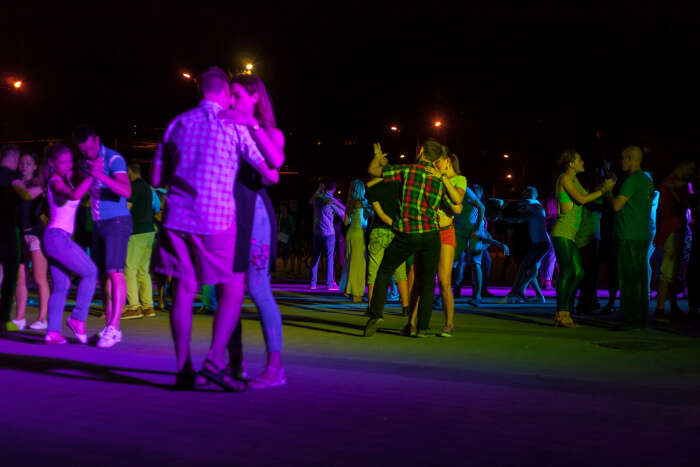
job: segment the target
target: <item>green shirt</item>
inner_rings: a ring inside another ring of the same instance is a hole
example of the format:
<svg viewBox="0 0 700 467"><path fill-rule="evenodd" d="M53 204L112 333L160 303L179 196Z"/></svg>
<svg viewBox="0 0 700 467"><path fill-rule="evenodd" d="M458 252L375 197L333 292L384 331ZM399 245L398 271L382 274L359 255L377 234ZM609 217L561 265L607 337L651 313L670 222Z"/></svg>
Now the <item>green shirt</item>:
<svg viewBox="0 0 700 467"><path fill-rule="evenodd" d="M152 207L153 195L151 188L143 178L138 178L131 183L131 196L127 201L133 204L130 212L132 217L133 225L133 229L132 234L137 234L154 232L153 211Z"/></svg>
<svg viewBox="0 0 700 467"><path fill-rule="evenodd" d="M640 169L627 177L623 183L619 195L629 198L622 208L615 216L615 230L617 238L627 240L644 240L649 241L651 237L649 225L654 188L651 178Z"/></svg>

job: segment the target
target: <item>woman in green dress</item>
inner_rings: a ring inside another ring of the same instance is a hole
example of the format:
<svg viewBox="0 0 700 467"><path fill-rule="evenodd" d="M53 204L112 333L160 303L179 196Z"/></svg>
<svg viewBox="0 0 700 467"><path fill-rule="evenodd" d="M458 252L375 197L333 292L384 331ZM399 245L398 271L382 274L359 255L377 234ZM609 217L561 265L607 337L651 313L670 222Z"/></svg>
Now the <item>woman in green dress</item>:
<svg viewBox="0 0 700 467"><path fill-rule="evenodd" d="M352 183L346 206L346 212L344 220L344 225L349 226L346 236L346 254L345 258L347 270L347 284L345 288L345 295L356 303L360 303L365 292L366 280L366 258L365 229L367 225L368 209L365 197L365 186L363 182L355 179Z"/></svg>
<svg viewBox="0 0 700 467"><path fill-rule="evenodd" d="M611 190L615 183L612 179L605 180L600 190L589 193L582 187L576 175L584 171L584 162L579 154L573 150L567 150L560 156L559 165L561 172L555 183L555 193L558 203L558 213L556 222L551 235L557 261L560 268L560 273L557 283L557 310L554 317L555 326L578 327L573 321L570 314L573 307L576 292L583 277L583 269L580 253L575 241L582 219L582 206L598 199L606 192Z"/></svg>

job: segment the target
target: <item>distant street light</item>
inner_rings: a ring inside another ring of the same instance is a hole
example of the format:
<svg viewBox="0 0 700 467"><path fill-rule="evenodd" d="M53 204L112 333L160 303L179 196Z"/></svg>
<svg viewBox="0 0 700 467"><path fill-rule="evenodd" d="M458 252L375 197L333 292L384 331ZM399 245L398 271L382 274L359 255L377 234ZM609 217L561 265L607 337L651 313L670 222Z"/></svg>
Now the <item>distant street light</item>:
<svg viewBox="0 0 700 467"><path fill-rule="evenodd" d="M509 159L510 156L508 154L504 154L503 157L505 159Z"/></svg>
<svg viewBox="0 0 700 467"><path fill-rule="evenodd" d="M18 80L14 82L13 85L14 88L17 89L21 88L23 86L23 82L20 80Z"/></svg>
<svg viewBox="0 0 700 467"><path fill-rule="evenodd" d="M247 63L245 66L245 73L250 74L252 74L254 68L254 64L252 63Z"/></svg>
<svg viewBox="0 0 700 467"><path fill-rule="evenodd" d="M184 77L186 79L191 79L192 77L190 73L184 72L183 74L182 72L182 77Z"/></svg>
<svg viewBox="0 0 700 467"><path fill-rule="evenodd" d="M404 159L406 157L405 154L400 154L400 159Z"/></svg>
<svg viewBox="0 0 700 467"><path fill-rule="evenodd" d="M510 173L509 172L506 176L507 179L511 180L513 177L514 176Z"/></svg>
<svg viewBox="0 0 700 467"><path fill-rule="evenodd" d="M440 127L442 126L442 122L439 120L438 120L434 122L434 126L436 127Z"/></svg>
<svg viewBox="0 0 700 467"><path fill-rule="evenodd" d="M390 129L392 132L398 132L399 130L400 129L396 126L391 126Z"/></svg>

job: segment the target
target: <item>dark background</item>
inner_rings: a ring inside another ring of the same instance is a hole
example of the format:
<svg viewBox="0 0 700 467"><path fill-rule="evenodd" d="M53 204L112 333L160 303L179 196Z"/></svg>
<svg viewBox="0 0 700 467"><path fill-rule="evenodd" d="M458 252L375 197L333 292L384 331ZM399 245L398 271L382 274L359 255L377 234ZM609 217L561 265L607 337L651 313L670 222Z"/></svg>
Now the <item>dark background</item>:
<svg viewBox="0 0 700 467"><path fill-rule="evenodd" d="M566 7L555 1L521 7L514 3L443 3L412 8L405 2L342 2L288 2L261 6L251 2L148 2L81 5L20 2L4 5L0 23L2 89L0 93L0 140L9 141L67 138L75 122L94 122L104 141L132 158L149 159L151 154L134 141L156 140L169 120L198 102L195 84L180 77L184 70L195 74L213 63L235 73L250 59L266 83L276 109L279 125L287 137L287 169L301 174L282 176L281 197L313 191L316 176L330 176L342 180L365 176L373 141L381 141L396 162L400 153L412 158L418 139L433 135L459 153L468 182L485 184L487 192L508 198L528 182L550 190L557 152L574 144L592 168L604 157L617 160L624 145L639 144L645 148L645 165L657 179L667 173L676 158L697 157L698 61L698 9L674 9L657 2L614 2L617 6ZM23 79L26 85L19 92L6 85L13 79ZM431 125L437 118L444 123L438 130ZM398 135L388 131L392 123L399 127Z"/></svg>

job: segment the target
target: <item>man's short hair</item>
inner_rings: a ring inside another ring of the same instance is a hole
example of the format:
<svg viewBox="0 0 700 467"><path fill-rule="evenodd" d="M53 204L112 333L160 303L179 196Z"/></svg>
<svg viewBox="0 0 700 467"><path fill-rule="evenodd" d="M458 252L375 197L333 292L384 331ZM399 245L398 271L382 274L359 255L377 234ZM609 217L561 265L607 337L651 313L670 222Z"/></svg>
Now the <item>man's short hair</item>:
<svg viewBox="0 0 700 467"><path fill-rule="evenodd" d="M138 162L133 161L135 162L130 162L128 165L128 169L132 171L134 174L141 175L141 164Z"/></svg>
<svg viewBox="0 0 700 467"><path fill-rule="evenodd" d="M523 191L523 195L528 199L537 199L538 195L538 191L537 191L536 187L532 186L526 186Z"/></svg>
<svg viewBox="0 0 700 467"><path fill-rule="evenodd" d="M430 162L434 162L442 157L446 157L448 154L447 148L432 138L428 138L423 144L423 157Z"/></svg>
<svg viewBox="0 0 700 467"><path fill-rule="evenodd" d="M623 157L628 157L632 160L636 162L642 162L643 154L641 148L637 146L627 146L622 152Z"/></svg>
<svg viewBox="0 0 700 467"><path fill-rule="evenodd" d="M218 94L225 88L229 86L230 76L220 68L213 66L215 67L210 67L200 74L198 80L199 86L203 94Z"/></svg>
<svg viewBox="0 0 700 467"><path fill-rule="evenodd" d="M5 158L13 154L13 153L17 155L18 156L20 155L21 151L19 146L15 144L8 144L3 146L0 149L0 162L4 161Z"/></svg>
<svg viewBox="0 0 700 467"><path fill-rule="evenodd" d="M85 124L80 124L75 127L73 134L73 139L76 144L82 144L86 142L90 137L96 137L97 135L94 129L91 125Z"/></svg>

